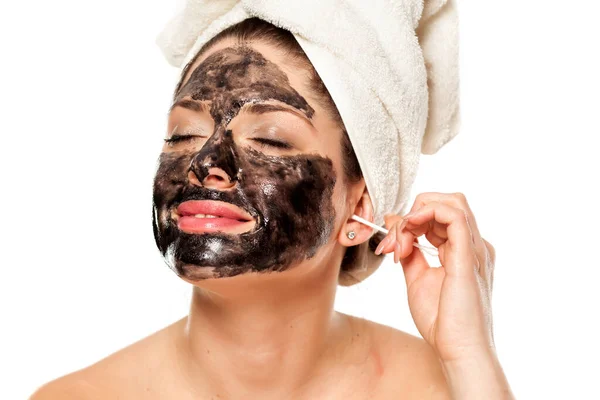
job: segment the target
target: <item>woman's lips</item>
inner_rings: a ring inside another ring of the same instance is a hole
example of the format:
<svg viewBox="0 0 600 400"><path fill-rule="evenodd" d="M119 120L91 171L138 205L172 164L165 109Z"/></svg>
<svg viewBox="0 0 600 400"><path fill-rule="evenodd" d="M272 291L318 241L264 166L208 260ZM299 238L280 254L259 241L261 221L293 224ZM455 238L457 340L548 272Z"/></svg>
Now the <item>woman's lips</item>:
<svg viewBox="0 0 600 400"><path fill-rule="evenodd" d="M177 224L179 229L188 233L195 233L216 232L221 231L229 233L243 233L251 230L255 225L256 221L247 212L232 204L218 201L206 200L194 200L181 203L177 208Z"/></svg>
<svg viewBox="0 0 600 400"><path fill-rule="evenodd" d="M178 221L178 228L183 231L189 233L195 233L216 232L221 231L229 233L243 233L252 229L254 225L254 221L247 221L243 222L227 218L200 218L193 216L181 216Z"/></svg>

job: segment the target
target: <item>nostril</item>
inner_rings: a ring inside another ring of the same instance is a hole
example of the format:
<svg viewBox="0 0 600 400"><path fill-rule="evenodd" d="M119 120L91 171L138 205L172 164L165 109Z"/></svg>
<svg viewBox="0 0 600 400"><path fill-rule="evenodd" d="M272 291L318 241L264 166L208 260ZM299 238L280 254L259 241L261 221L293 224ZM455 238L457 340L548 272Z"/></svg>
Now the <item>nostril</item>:
<svg viewBox="0 0 600 400"><path fill-rule="evenodd" d="M222 185L226 184L230 184L232 180L225 171L220 168L212 167L208 169L208 173L201 182L206 186L210 186L212 184Z"/></svg>
<svg viewBox="0 0 600 400"><path fill-rule="evenodd" d="M216 181L221 182L225 181L229 182L229 180L217 175L209 175L203 180L206 181L204 182L213 180Z"/></svg>
<svg viewBox="0 0 600 400"><path fill-rule="evenodd" d="M202 185L196 174L192 171L189 171L188 174L188 178L189 182L197 186L198 186Z"/></svg>

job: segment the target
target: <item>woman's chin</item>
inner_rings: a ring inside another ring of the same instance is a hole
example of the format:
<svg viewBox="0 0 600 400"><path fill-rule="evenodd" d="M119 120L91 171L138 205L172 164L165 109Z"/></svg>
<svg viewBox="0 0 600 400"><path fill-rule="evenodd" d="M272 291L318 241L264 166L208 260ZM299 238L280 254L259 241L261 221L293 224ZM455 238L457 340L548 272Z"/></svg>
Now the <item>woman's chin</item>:
<svg viewBox="0 0 600 400"><path fill-rule="evenodd" d="M201 282L206 280L215 279L215 267L210 266L200 266L192 264L178 263L177 272L178 276L183 280L189 283L194 284Z"/></svg>
<svg viewBox="0 0 600 400"><path fill-rule="evenodd" d="M294 265L282 271L270 269L260 271L250 270L241 272L235 268L225 267L203 266L181 263L178 267L179 274L178 275L181 279L193 285L200 287L207 287L215 285L221 286L224 285L235 285L242 284L246 286L254 284L263 284L267 282L285 279L287 275L292 275L296 273Z"/></svg>

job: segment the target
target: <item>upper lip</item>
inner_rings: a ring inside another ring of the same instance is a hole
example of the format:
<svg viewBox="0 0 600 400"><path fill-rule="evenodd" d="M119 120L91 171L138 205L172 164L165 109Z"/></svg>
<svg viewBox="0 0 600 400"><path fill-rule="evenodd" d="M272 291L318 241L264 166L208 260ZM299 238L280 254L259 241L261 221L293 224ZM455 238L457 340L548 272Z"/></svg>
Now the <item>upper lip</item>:
<svg viewBox="0 0 600 400"><path fill-rule="evenodd" d="M192 200L183 202L177 207L177 213L181 216L186 216L199 214L212 215L219 217L227 218L244 221L252 221L254 218L235 205L226 202L207 200Z"/></svg>

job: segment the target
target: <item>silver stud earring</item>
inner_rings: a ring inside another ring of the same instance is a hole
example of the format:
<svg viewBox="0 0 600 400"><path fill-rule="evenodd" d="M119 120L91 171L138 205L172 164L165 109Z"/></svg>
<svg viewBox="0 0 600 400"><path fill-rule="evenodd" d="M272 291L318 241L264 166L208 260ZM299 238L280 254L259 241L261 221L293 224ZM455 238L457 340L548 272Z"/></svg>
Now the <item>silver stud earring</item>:
<svg viewBox="0 0 600 400"><path fill-rule="evenodd" d="M356 235L354 231L350 231L347 233L347 237L350 239L354 239Z"/></svg>

